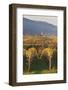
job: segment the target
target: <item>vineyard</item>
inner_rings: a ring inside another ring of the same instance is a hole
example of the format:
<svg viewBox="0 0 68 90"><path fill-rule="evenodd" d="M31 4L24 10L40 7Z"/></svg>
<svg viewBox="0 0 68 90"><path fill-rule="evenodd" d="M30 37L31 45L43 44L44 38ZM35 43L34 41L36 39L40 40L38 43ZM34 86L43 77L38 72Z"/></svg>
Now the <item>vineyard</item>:
<svg viewBox="0 0 68 90"><path fill-rule="evenodd" d="M57 37L55 36L48 36L34 35L35 36L28 35L24 35L23 38L23 74L40 74L53 73L57 73Z"/></svg>

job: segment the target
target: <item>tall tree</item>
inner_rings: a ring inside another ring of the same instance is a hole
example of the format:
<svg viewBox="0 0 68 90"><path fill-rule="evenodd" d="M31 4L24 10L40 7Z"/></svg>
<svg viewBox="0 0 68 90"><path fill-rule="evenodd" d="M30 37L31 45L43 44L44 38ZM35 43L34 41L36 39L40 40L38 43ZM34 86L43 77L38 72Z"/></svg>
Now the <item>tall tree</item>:
<svg viewBox="0 0 68 90"><path fill-rule="evenodd" d="M43 55L48 57L49 63L49 70L51 70L51 61L54 50L55 49L50 48L47 48L43 49L41 56L42 55L43 57Z"/></svg>
<svg viewBox="0 0 68 90"><path fill-rule="evenodd" d="M27 58L28 62L28 72L30 72L30 69L31 63L34 57L37 56L37 50L34 48L30 48L26 51L26 55L28 59Z"/></svg>

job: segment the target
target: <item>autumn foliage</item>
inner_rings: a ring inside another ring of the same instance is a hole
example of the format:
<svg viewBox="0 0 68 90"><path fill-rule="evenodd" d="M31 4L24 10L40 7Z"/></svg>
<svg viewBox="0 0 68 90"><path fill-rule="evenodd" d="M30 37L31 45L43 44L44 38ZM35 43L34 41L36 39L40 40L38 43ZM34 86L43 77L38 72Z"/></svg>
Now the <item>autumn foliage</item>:
<svg viewBox="0 0 68 90"><path fill-rule="evenodd" d="M27 72L37 71L36 72L36 73L40 73L38 72L44 70L49 70L49 71L53 68L57 69L57 40L56 36L47 36L49 37L45 36L47 37L41 36L24 36L23 45L24 43L23 49L24 47L23 52L23 69L24 73Z"/></svg>

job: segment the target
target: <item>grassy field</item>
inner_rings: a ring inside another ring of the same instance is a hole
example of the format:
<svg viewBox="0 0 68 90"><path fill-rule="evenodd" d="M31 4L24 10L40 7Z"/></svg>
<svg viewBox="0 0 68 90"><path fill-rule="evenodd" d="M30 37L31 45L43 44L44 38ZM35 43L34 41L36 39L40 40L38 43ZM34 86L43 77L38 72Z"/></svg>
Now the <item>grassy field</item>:
<svg viewBox="0 0 68 90"><path fill-rule="evenodd" d="M37 70L30 72L24 72L25 75L32 74L44 74L53 73L57 73L57 69L51 69L50 71L48 70L43 70L39 71L41 70Z"/></svg>

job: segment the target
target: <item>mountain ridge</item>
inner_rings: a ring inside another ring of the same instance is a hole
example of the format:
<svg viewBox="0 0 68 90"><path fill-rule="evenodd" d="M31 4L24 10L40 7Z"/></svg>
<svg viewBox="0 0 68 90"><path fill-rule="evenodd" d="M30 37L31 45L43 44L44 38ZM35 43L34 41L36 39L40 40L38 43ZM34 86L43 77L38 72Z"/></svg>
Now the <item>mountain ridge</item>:
<svg viewBox="0 0 68 90"><path fill-rule="evenodd" d="M23 32L24 36L26 34L34 35L38 35L39 34L40 35L42 31L43 34L52 35L57 35L57 26L51 24L45 21L46 22L42 21L38 21L25 18L23 18Z"/></svg>

